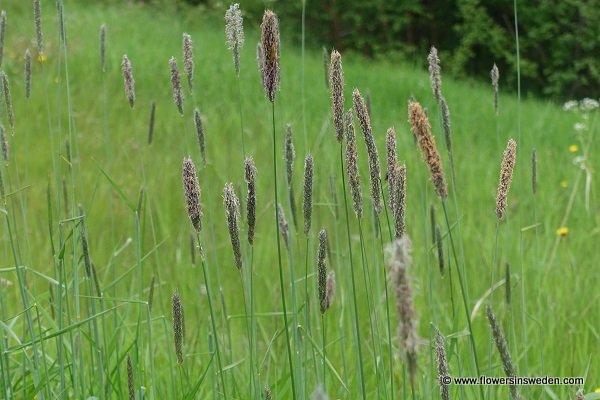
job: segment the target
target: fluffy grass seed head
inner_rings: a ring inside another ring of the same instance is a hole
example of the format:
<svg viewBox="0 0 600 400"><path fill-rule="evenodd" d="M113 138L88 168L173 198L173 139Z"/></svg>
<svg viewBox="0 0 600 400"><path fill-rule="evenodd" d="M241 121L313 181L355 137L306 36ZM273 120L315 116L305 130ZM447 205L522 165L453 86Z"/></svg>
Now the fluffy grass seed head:
<svg viewBox="0 0 600 400"><path fill-rule="evenodd" d="M292 128L291 124L286 124L286 132L284 144L284 150L286 165L287 182L289 187L293 186L292 185L293 171L293 166L295 159L295 149L293 141L293 137Z"/></svg>
<svg viewBox="0 0 600 400"><path fill-rule="evenodd" d="M417 369L417 345L418 339L416 331L417 325L417 318L414 310L413 299L413 293L408 272L412 262L411 249L412 245L407 234L387 245L386 250L391 283L396 293L396 309L399 320L398 332L401 348L408 367L410 378L414 380Z"/></svg>
<svg viewBox="0 0 600 400"><path fill-rule="evenodd" d="M489 303L486 307L486 313L489 324L492 331L493 338L501 358L504 371L507 377L512 377L516 376L516 373L504 334L501 327L496 318L491 306ZM515 400L520 399L520 395L516 385L510 385L509 388L511 400Z"/></svg>
<svg viewBox="0 0 600 400"><path fill-rule="evenodd" d="M41 0L33 0L33 8L34 20L36 35L36 44L38 53L38 57L43 54L43 36L41 24Z"/></svg>
<svg viewBox="0 0 600 400"><path fill-rule="evenodd" d="M433 45L427 58L428 62L428 66L430 77L430 82L433 94L438 102L440 102L442 97L441 90L441 74L440 61L437 50Z"/></svg>
<svg viewBox="0 0 600 400"><path fill-rule="evenodd" d="M25 63L24 67L25 77L25 94L26 98L29 98L31 93L31 54L29 49L26 49L25 54Z"/></svg>
<svg viewBox="0 0 600 400"><path fill-rule="evenodd" d="M5 40L6 31L7 15L5 10L0 11L0 66L2 65L3 59L3 52Z"/></svg>
<svg viewBox="0 0 600 400"><path fill-rule="evenodd" d="M182 45L184 68L184 72L186 75L188 83L188 86L191 92L193 86L194 72L193 49L193 44L191 36L187 33L183 33L182 40Z"/></svg>
<svg viewBox="0 0 600 400"><path fill-rule="evenodd" d="M7 138L6 131L3 125L0 122L0 143L2 155L4 161L8 166L9 154L9 146Z"/></svg>
<svg viewBox="0 0 600 400"><path fill-rule="evenodd" d="M361 219L363 212L363 206L360 176L358 166L357 148L355 130L354 130L352 109L349 109L344 115L344 121L346 136L346 156L347 170L353 202L353 208L357 218Z"/></svg>
<svg viewBox="0 0 600 400"><path fill-rule="evenodd" d="M206 157L205 136L204 127L203 125L202 116L198 108L195 108L194 113L194 121L198 142L200 149L201 156L203 164L206 165Z"/></svg>
<svg viewBox="0 0 600 400"><path fill-rule="evenodd" d="M304 232L307 237L311 229L312 217L312 202L314 163L312 155L308 154L305 158L304 171L304 179L303 202L304 224Z"/></svg>
<svg viewBox="0 0 600 400"><path fill-rule="evenodd" d="M187 157L183 159L182 176L184 192L187 206L188 215L193 226L198 233L202 227L202 217L203 215L200 197L201 197L201 193L196 172L195 166L191 158Z"/></svg>
<svg viewBox="0 0 600 400"><path fill-rule="evenodd" d="M107 25L103 24L100 26L99 35L99 43L100 41L99 52L100 52L99 57L101 70L103 71L105 70L106 48L106 26Z"/></svg>
<svg viewBox="0 0 600 400"><path fill-rule="evenodd" d="M232 52L235 70L238 77L240 73L240 52L244 42L243 17L238 3L234 3L226 10L225 17L225 22L226 24L225 29L226 39L228 47Z"/></svg>
<svg viewBox="0 0 600 400"><path fill-rule="evenodd" d="M173 330L174 334L174 342L177 359L178 364L181 365L183 362L183 355L184 333L185 327L183 305L182 305L180 297L178 293L174 293L172 297Z"/></svg>
<svg viewBox="0 0 600 400"><path fill-rule="evenodd" d="M366 143L370 175L370 183L371 195L375 211L378 213L382 210L383 206L381 198L381 191L380 166L377 148L374 139L369 114L367 110L366 104L358 89L354 89L353 94L353 101L354 109Z"/></svg>
<svg viewBox="0 0 600 400"><path fill-rule="evenodd" d="M264 400L272 400L272 394L271 390L269 386L265 386L263 396Z"/></svg>
<svg viewBox="0 0 600 400"><path fill-rule="evenodd" d="M420 148L425 162L430 170L431 178L438 196L443 200L447 198L448 194L444 171L442 165L440 156L435 143L435 140L431 132L431 128L427 116L419 103L410 99L408 107L409 122L418 145Z"/></svg>
<svg viewBox="0 0 600 400"><path fill-rule="evenodd" d="M392 173L396 166L397 162L396 132L393 127L389 127L386 133L386 141L387 163L387 173L388 181L390 180Z"/></svg>
<svg viewBox="0 0 600 400"><path fill-rule="evenodd" d="M333 120L337 141L341 143L344 137L344 78L341 55L336 49L331 52L329 72L329 85L331 89L332 105L332 110Z"/></svg>
<svg viewBox="0 0 600 400"><path fill-rule="evenodd" d="M179 113L183 116L183 106L184 96L182 88L180 79L180 75L176 59L172 56L169 61L171 79L171 83L173 94L173 100L178 109Z"/></svg>
<svg viewBox="0 0 600 400"><path fill-rule="evenodd" d="M278 17L270 10L266 10L263 15L261 26L262 64L263 84L265 93L270 102L274 102L276 93L279 89L280 77L280 38Z"/></svg>
<svg viewBox="0 0 600 400"><path fill-rule="evenodd" d="M281 204L278 204L277 207L278 224L279 224L280 233L283 237L286 248L289 248L289 227L285 216L285 212Z"/></svg>
<svg viewBox="0 0 600 400"><path fill-rule="evenodd" d="M133 108L135 104L135 98L136 100L135 91L135 81L133 77L132 65L127 55L123 55L121 66L123 76L124 78L124 82L125 92L131 108Z"/></svg>
<svg viewBox="0 0 600 400"><path fill-rule="evenodd" d="M390 203L394 220L395 236L396 240L400 238L405 234L406 214L406 168L405 164L397 164L391 174L389 179L391 188L390 193Z"/></svg>
<svg viewBox="0 0 600 400"><path fill-rule="evenodd" d="M249 244L253 246L254 240L254 236L256 221L256 179L257 171L253 159L250 157L246 157L244 162L245 178L247 186L247 199L246 203L247 207L248 239Z"/></svg>
<svg viewBox="0 0 600 400"><path fill-rule="evenodd" d="M5 102L8 121L11 129L11 134L14 135L14 117L10 87L7 75L4 71L0 71L0 76L2 87L2 91L4 94L4 100Z"/></svg>
<svg viewBox="0 0 600 400"><path fill-rule="evenodd" d="M515 141L511 138L508 143L503 155L501 166L496 203L496 214L499 219L501 219L505 216L507 205L507 198L511 183L516 160L516 149L517 145Z"/></svg>
<svg viewBox="0 0 600 400"><path fill-rule="evenodd" d="M499 104L498 96L499 98L499 72L498 68L494 62L494 64L490 73L491 81L493 89L494 96L493 99L493 105L496 115L498 115L499 109L498 102Z"/></svg>
<svg viewBox="0 0 600 400"><path fill-rule="evenodd" d="M319 298L320 310L322 314L326 312L329 307L327 299L327 268L326 264L327 248L327 233L325 229L321 229L318 236L318 248L317 261L318 283L318 292Z"/></svg>
<svg viewBox="0 0 600 400"><path fill-rule="evenodd" d="M440 387L440 394L442 400L450 400L449 389L449 385L446 383L444 383L444 378L449 376L449 369L445 347L444 342L444 338L438 329L436 327L435 332L435 349L437 366L438 376L438 383Z"/></svg>
<svg viewBox="0 0 600 400"><path fill-rule="evenodd" d="M223 195L223 200L225 208L227 225L234 255L235 264L238 269L242 269L242 262L241 249L239 235L239 201L235 193L232 183L227 183L224 188Z"/></svg>
<svg viewBox="0 0 600 400"><path fill-rule="evenodd" d="M129 353L127 355L127 362L126 360L127 368L127 377L128 395L129 400L135 400L135 389L134 378L133 367L131 357Z"/></svg>
<svg viewBox="0 0 600 400"><path fill-rule="evenodd" d="M436 224L435 229L435 242L437 249L438 261L439 265L440 273L442 276L444 275L445 259L444 260L443 245L442 236L440 228Z"/></svg>

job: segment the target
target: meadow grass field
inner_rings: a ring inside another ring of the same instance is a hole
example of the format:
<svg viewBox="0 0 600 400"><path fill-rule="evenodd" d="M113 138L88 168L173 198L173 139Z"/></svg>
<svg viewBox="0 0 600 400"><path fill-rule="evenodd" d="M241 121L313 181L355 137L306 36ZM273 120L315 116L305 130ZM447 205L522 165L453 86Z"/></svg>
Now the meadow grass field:
<svg viewBox="0 0 600 400"><path fill-rule="evenodd" d="M508 352L514 376L584 377L584 385L448 386L450 399L489 398L572 399L580 388L586 399L600 398L600 360L598 240L600 221L596 187L598 110L591 101L563 105L546 99L519 98L516 88L505 88L500 70L498 113L494 110L492 84L446 77L442 58L442 91L450 110L452 148L448 153L438 104L430 86L426 53L418 65L369 60L355 54L343 54L345 109L353 108L352 93L356 87L368 101L373 134L379 154L385 208L376 215L369 187L369 166L361 122L354 118L363 203L362 219L355 216L344 157L333 126L331 92L326 83L330 43L325 64L320 49L302 48L281 37L281 83L273 104L266 98L256 53L261 21L247 21L238 77L225 38L224 13L68 2L42 2L43 53L38 52L31 2L5 1L6 21L1 69L10 85L10 97L3 84L0 116L8 144L8 159L2 163L0 254L0 397L8 399L206 398L245 399L358 398L434 399L444 395L438 381L440 352L446 353L450 376L505 376ZM409 98L419 102L427 111L448 184L448 198L439 199L408 121ZM404 237L396 242L386 163L386 130L394 126L398 161L406 166ZM194 162L201 191L202 227L197 233L190 222L181 178L184 156ZM516 163L504 218L495 215L501 161L509 138L516 140ZM256 232L249 245L244 157L252 156L256 169ZM324 270L335 271L336 291L324 314L319 309ZM184 95L182 115L174 105L169 58L176 58ZM182 36L186 31L193 39L193 89L183 71ZM130 107L120 66L126 53L135 79L135 105ZM284 145L288 123L296 153L288 182ZM307 154L314 160L311 203L306 203L304 168ZM485 311L490 306L506 345L501 357ZM225 183L231 183L240 207L227 215L223 200ZM202 116L206 161L202 159L194 118L195 107ZM239 236L241 268L236 267L229 227ZM31 53L31 90L26 97L25 50ZM105 23L105 68L100 61L100 28ZM276 193L287 223L276 225ZM300 19L278 21L300 30ZM531 157L536 150L535 189Z"/></svg>

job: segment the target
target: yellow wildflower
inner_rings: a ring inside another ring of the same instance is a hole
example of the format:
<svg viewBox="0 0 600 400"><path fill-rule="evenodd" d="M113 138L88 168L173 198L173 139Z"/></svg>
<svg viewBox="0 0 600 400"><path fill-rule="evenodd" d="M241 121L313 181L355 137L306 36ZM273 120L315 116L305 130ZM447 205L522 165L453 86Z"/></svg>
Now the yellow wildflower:
<svg viewBox="0 0 600 400"><path fill-rule="evenodd" d="M561 227L557 229L556 234L560 236L567 236L569 233L569 228L565 227Z"/></svg>
<svg viewBox="0 0 600 400"><path fill-rule="evenodd" d="M41 63L45 62L47 60L47 56L44 54L39 54L37 57L37 61Z"/></svg>
<svg viewBox="0 0 600 400"><path fill-rule="evenodd" d="M568 186L568 181L564 180L563 179L560 183L560 187L563 188L567 188Z"/></svg>
<svg viewBox="0 0 600 400"><path fill-rule="evenodd" d="M595 393L600 393L600 387L595 389Z"/></svg>
<svg viewBox="0 0 600 400"><path fill-rule="evenodd" d="M568 149L570 153L576 153L578 150L578 146L575 144L571 145L570 145Z"/></svg>

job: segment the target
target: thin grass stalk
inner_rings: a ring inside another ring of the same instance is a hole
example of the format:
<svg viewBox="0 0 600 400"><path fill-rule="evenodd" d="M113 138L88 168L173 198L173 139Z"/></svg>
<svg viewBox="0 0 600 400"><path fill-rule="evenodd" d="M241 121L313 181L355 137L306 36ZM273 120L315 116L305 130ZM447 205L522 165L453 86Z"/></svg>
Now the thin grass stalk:
<svg viewBox="0 0 600 400"><path fill-rule="evenodd" d="M352 255L352 248L350 227L347 196L343 163L344 159L344 150L343 143L340 142L340 170L342 178L342 183L344 198L344 204L346 220L347 239L348 243L349 257L351 273L353 304L355 321L354 324L357 345L358 363L359 376L361 385L362 398L367 399L363 368L362 347L360 333L360 325L356 295L356 289L353 258Z"/></svg>

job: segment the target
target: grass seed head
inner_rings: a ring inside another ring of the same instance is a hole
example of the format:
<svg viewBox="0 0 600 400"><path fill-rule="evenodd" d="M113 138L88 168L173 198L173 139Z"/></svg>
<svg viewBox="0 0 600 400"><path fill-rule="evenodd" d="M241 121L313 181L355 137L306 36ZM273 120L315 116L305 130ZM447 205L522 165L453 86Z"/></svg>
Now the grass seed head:
<svg viewBox="0 0 600 400"><path fill-rule="evenodd" d="M278 223L279 225L280 233L283 237L286 248L289 248L289 227L286 219L284 210L280 203L279 205L278 203L277 208Z"/></svg>
<svg viewBox="0 0 600 400"><path fill-rule="evenodd" d="M25 64L24 68L25 74L25 94L26 98L30 98L31 88L31 54L29 49L26 49L25 56Z"/></svg>
<svg viewBox="0 0 600 400"><path fill-rule="evenodd" d="M183 186L187 207L188 215L193 226L198 233L202 227L202 218L203 214L200 199L201 193L196 172L195 166L191 158L186 157L183 161L182 174Z"/></svg>
<svg viewBox="0 0 600 400"><path fill-rule="evenodd" d="M183 308L180 297L178 293L174 293L172 297L172 308L173 322L174 342L178 365L182 365L183 361L184 328L185 330L184 313Z"/></svg>
<svg viewBox="0 0 600 400"><path fill-rule="evenodd" d="M226 11L225 16L225 21L226 25L225 29L226 39L230 51L232 51L235 70L238 77L240 73L240 52L244 42L243 19L239 4L235 3L230 6Z"/></svg>
<svg viewBox="0 0 600 400"><path fill-rule="evenodd" d="M284 145L284 149L286 165L287 182L289 187L293 186L292 185L293 171L293 166L295 158L295 148L293 142L293 137L291 124L286 124L286 132Z"/></svg>
<svg viewBox="0 0 600 400"><path fill-rule="evenodd" d="M8 166L9 154L9 146L7 138L6 131L3 125L0 122L0 143L2 155L5 162Z"/></svg>
<svg viewBox="0 0 600 400"><path fill-rule="evenodd" d="M444 275L444 271L445 263L443 249L443 244L441 232L439 226L435 226L435 243L437 248L438 260L440 272L442 276Z"/></svg>
<svg viewBox="0 0 600 400"><path fill-rule="evenodd" d="M396 309L399 320L398 332L400 343L400 347L403 351L404 357L408 365L409 374L412 381L414 380L417 369L417 345L418 339L416 331L417 325L417 318L414 310L413 297L413 293L408 272L412 262L411 249L412 245L407 235L394 241L388 245L386 249L387 255L387 262L390 272L391 285L394 287L396 294Z"/></svg>
<svg viewBox="0 0 600 400"><path fill-rule="evenodd" d="M6 31L7 15L5 10L0 11L0 66L2 65L3 59L3 52L5 40Z"/></svg>
<svg viewBox="0 0 600 400"><path fill-rule="evenodd" d="M135 98L136 100L135 91L135 81L133 77L132 65L127 55L123 55L121 66L123 76L124 78L124 82L125 92L131 108L133 108L135 104Z"/></svg>
<svg viewBox="0 0 600 400"><path fill-rule="evenodd" d="M498 101L499 93L499 72L498 68L494 62L494 64L490 73L491 81L493 89L494 94L493 101L493 105L496 115L498 115L499 109L499 104L498 106L499 100Z"/></svg>
<svg viewBox="0 0 600 400"><path fill-rule="evenodd" d="M304 232L307 237L311 229L312 217L312 203L313 181L313 168L314 168L312 155L308 154L305 159L304 172L304 179L303 202L304 224Z"/></svg>
<svg viewBox="0 0 600 400"><path fill-rule="evenodd" d="M2 90L4 94L4 98L5 102L8 121L11 129L11 134L14 135L14 117L10 87L7 75L4 71L0 71L0 75L2 83Z"/></svg>
<svg viewBox="0 0 600 400"><path fill-rule="evenodd" d="M444 97L442 96L439 102L440 107L442 116L442 125L444 133L444 136L449 153L452 151L452 143L451 126L450 113L448 105Z"/></svg>
<svg viewBox="0 0 600 400"><path fill-rule="evenodd" d="M171 83L173 94L173 100L178 109L179 113L183 116L183 106L184 96L181 84L179 71L176 60L173 56L169 61L171 79Z"/></svg>
<svg viewBox="0 0 600 400"><path fill-rule="evenodd" d="M430 77L430 82L433 94L438 102L440 102L442 97L441 90L441 74L440 61L437 50L433 45L427 58L428 62L428 66Z"/></svg>
<svg viewBox="0 0 600 400"><path fill-rule="evenodd" d="M449 389L449 384L444 383L443 379L449 375L449 370L446 352L444 342L444 338L436 327L435 332L435 349L437 365L438 377L438 383L440 387L440 394L442 400L450 400Z"/></svg>
<svg viewBox="0 0 600 400"><path fill-rule="evenodd" d="M184 67L184 71L187 77L188 85L191 92L193 86L194 72L193 49L193 44L191 36L187 33L183 33L182 43L183 57Z"/></svg>
<svg viewBox="0 0 600 400"><path fill-rule="evenodd" d="M389 181L391 189L390 192L390 203L394 219L395 237L397 239L401 238L405 233L406 209L406 168L405 164L398 165L398 163L390 175Z"/></svg>
<svg viewBox="0 0 600 400"><path fill-rule="evenodd" d="M224 188L223 194L223 198L226 215L226 219L231 243L234 255L235 264L238 269L242 269L242 262L241 249L239 235L239 201L235 193L232 183L227 183Z"/></svg>
<svg viewBox="0 0 600 400"><path fill-rule="evenodd" d="M279 89L280 77L280 44L279 23L276 14L267 9L264 13L261 25L262 66L263 82L265 93L270 102L274 102L276 93Z"/></svg>
<svg viewBox="0 0 600 400"><path fill-rule="evenodd" d="M504 152L501 167L496 204L496 214L499 219L501 219L505 216L507 205L507 198L513 176L514 168L516 161L516 143L511 137Z"/></svg>
<svg viewBox="0 0 600 400"><path fill-rule="evenodd" d="M346 154L347 170L353 202L353 208L357 218L361 219L363 212L363 207L361 186L358 165L357 148L355 130L354 131L352 109L349 109L344 115L344 121L346 136Z"/></svg>
<svg viewBox="0 0 600 400"><path fill-rule="evenodd" d="M380 166L377 148L374 139L369 114L366 107L366 104L358 89L354 89L353 94L353 101L354 109L366 143L370 175L370 183L371 195L375 211L378 213L382 210L383 206L381 198L381 187Z"/></svg>
<svg viewBox="0 0 600 400"><path fill-rule="evenodd" d="M130 354L127 354L127 362L126 360L127 368L127 378L128 392L129 400L135 400L135 387L134 380L133 367L131 358Z"/></svg>
<svg viewBox="0 0 600 400"><path fill-rule="evenodd" d="M486 307L486 313L492 332L493 338L501 358L504 371L507 377L513 377L517 375L509 352L507 343L503 332L489 303ZM516 400L521 398L517 388L514 384L509 386L511 400Z"/></svg>
<svg viewBox="0 0 600 400"><path fill-rule="evenodd" d="M397 162L396 132L392 126L386 131L386 141L387 163L387 170L388 182L391 178L392 173L396 166ZM391 182L390 185L391 188Z"/></svg>
<svg viewBox="0 0 600 400"><path fill-rule="evenodd" d="M409 121L411 125L413 134L422 153L425 162L430 170L431 178L437 194L442 200L446 199L448 195L446 182L440 156L435 143L435 140L431 132L431 128L427 116L419 103L410 99L408 107Z"/></svg>
<svg viewBox="0 0 600 400"><path fill-rule="evenodd" d="M33 6L34 20L36 35L36 43L38 55L43 55L43 36L41 22L41 0L33 0Z"/></svg>
<svg viewBox="0 0 600 400"><path fill-rule="evenodd" d="M245 176L245 180L247 184L247 199L246 203L247 207L248 239L249 244L253 246L256 221L256 179L257 171L253 159L250 157L246 157L244 164Z"/></svg>
<svg viewBox="0 0 600 400"><path fill-rule="evenodd" d="M151 106L151 110L149 122L148 135L148 144L152 144L153 136L155 121L156 103L157 102L153 101Z"/></svg>
<svg viewBox="0 0 600 400"><path fill-rule="evenodd" d="M206 165L206 154L205 135L203 123L201 114L198 108L194 108L194 121L198 142L200 149L201 156L203 164Z"/></svg>
<svg viewBox="0 0 600 400"><path fill-rule="evenodd" d="M329 80L329 85L331 89L333 121L336 135L336 140L341 143L344 137L344 76L342 66L342 59L340 54L337 50L333 50L331 54L329 71L330 75Z"/></svg>
<svg viewBox="0 0 600 400"><path fill-rule="evenodd" d="M327 299L327 268L326 264L327 248L327 233L325 229L321 229L318 236L319 243L318 244L317 264L318 280L318 292L319 298L320 310L322 314L326 312L329 307Z"/></svg>

